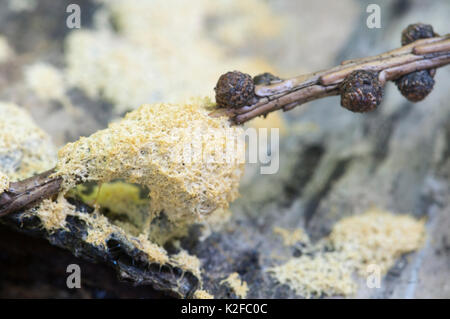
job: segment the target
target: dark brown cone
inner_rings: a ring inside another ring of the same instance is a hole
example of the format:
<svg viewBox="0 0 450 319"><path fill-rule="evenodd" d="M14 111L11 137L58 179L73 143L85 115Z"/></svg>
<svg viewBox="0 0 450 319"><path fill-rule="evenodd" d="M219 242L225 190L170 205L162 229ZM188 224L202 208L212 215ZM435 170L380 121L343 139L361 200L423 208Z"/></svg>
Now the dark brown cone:
<svg viewBox="0 0 450 319"><path fill-rule="evenodd" d="M431 75L429 74L428 70L424 70L420 71L417 71L403 76L395 82L402 95L408 99L409 101L416 102L423 100L432 90L435 82Z"/></svg>
<svg viewBox="0 0 450 319"><path fill-rule="evenodd" d="M254 90L255 87L251 76L247 74L237 71L232 71L224 74L220 77L217 83L215 88L216 96L216 102L218 106L228 108L238 108L243 106L248 105L255 95Z"/></svg>
<svg viewBox="0 0 450 319"><path fill-rule="evenodd" d="M374 110L381 102L383 95L383 88L378 79L378 75L373 72L362 70L356 70L349 74L339 86L341 98L341 105L345 108L353 112L368 112Z"/></svg>
<svg viewBox="0 0 450 319"><path fill-rule="evenodd" d="M417 23L416 24L412 24L402 31L402 35L401 40L402 45L406 45L420 39L428 38L436 36L438 34L435 34L432 26L427 24Z"/></svg>
<svg viewBox="0 0 450 319"><path fill-rule="evenodd" d="M395 81L398 88L403 96L406 97L409 101L416 102L423 100L432 90L434 85L434 79L433 79L436 69L431 69L429 70L417 71L403 76ZM402 46L413 42L419 39L430 38L438 35L434 31L432 26L427 24L418 23L412 24L402 31L402 36L401 38Z"/></svg>

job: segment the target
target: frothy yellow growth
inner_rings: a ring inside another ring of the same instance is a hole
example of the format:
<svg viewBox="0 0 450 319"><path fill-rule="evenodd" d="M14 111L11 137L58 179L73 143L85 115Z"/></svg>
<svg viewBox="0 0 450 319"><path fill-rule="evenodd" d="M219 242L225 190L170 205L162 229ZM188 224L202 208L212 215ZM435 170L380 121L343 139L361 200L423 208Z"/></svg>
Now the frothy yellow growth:
<svg viewBox="0 0 450 319"><path fill-rule="evenodd" d="M395 215L389 212L373 207L364 214L345 218L337 223L333 228L329 238L333 245L347 254L349 258L353 260L358 271L361 275L365 275L367 265L372 264L379 266L382 273L386 273L394 264L396 259L403 254L416 250L422 246L425 235L424 220L419 221L408 215Z"/></svg>
<svg viewBox="0 0 450 319"><path fill-rule="evenodd" d="M134 244L136 248L140 249L146 253L150 262L156 262L160 264L164 264L168 262L169 258L164 248L161 247L156 244L151 242L143 235L135 237L127 233L121 228L113 224L104 216L96 212L89 214L83 213L76 211L75 206L71 205L61 194L56 201L45 199L35 208L29 210L24 214L33 214L39 217L44 228L51 232L63 229L67 230L66 223L67 216L75 216L86 223L87 235L84 242L106 249L107 245L106 243L113 233L124 237ZM181 261L176 265L189 272L191 264L185 264Z"/></svg>
<svg viewBox="0 0 450 319"><path fill-rule="evenodd" d="M182 267L190 271L195 275L200 278L200 268L201 264L199 259L195 256L191 255L186 251L185 250L181 250L178 254L171 256L171 262L175 265Z"/></svg>
<svg viewBox="0 0 450 319"><path fill-rule="evenodd" d="M56 162L56 151L49 137L40 129L36 126L27 112L12 104L0 103L0 193L8 188L9 181L20 180L40 172L53 168ZM199 274L199 262L195 256L185 255L177 255L172 262L164 248L149 240L148 235L143 233L136 237L129 233L125 229L112 224L106 217L100 214L97 210L90 214L79 212L64 197L61 192L57 200L45 199L37 206L24 212L24 216L31 215L38 216L44 228L51 233L63 229L67 231L67 224L66 220L68 216L74 216L85 222L87 233L84 241L103 249L107 247L106 241L113 235L122 236L139 249L146 253L150 262L155 262L161 264L172 263L186 271L194 271ZM134 185L119 182L105 186L105 192L98 198L105 207L122 204L123 205L114 207L120 212L125 209L126 203L133 203L137 206L146 204L139 196L138 188ZM215 119L219 126L226 121ZM121 198L114 198L125 191ZM161 112L161 108L154 111ZM70 177L67 183L71 183ZM139 117L138 113L133 116ZM87 153L77 155L82 156ZM96 199L88 197L86 199Z"/></svg>
<svg viewBox="0 0 450 319"><path fill-rule="evenodd" d="M227 277L227 278L221 281L220 284L227 284L234 292L238 297L242 299L246 298L248 291L248 286L246 282L240 279L239 273L235 272L231 274Z"/></svg>
<svg viewBox="0 0 450 319"><path fill-rule="evenodd" d="M138 248L139 248L145 252L146 252L149 257L149 260L152 262L156 261L160 264L164 264L168 262L169 260L166 250L162 247L154 243L149 241L147 237L143 234L141 234L136 238L132 238L133 242L135 242ZM183 265L182 268L186 270L186 269Z"/></svg>
<svg viewBox="0 0 450 319"><path fill-rule="evenodd" d="M135 245L135 247L146 253L150 262L156 262L160 264L164 264L168 262L169 258L164 248L161 247L156 244L151 242L143 235L135 237L127 233L121 228L115 225L111 224L107 218L97 212L90 214L83 213L76 211L75 206L71 205L61 194L56 201L45 199L35 208L29 210L24 214L33 214L39 217L44 228L50 232L63 229L68 230L66 226L66 220L67 216L75 216L85 222L87 231L85 242L106 249L107 245L106 243L112 234L122 236ZM191 264L185 264L181 261L176 265L189 272Z"/></svg>
<svg viewBox="0 0 450 319"><path fill-rule="evenodd" d="M214 296L207 292L207 291L199 289L195 291L193 297L196 299L214 299Z"/></svg>
<svg viewBox="0 0 450 319"><path fill-rule="evenodd" d="M26 67L25 72L25 82L30 89L41 99L46 100L55 100L61 103L64 108L74 116L78 116L79 112L72 104L71 100L65 95L66 87L65 74L55 67L47 63L39 62Z"/></svg>
<svg viewBox="0 0 450 319"><path fill-rule="evenodd" d="M281 236L284 244L286 246L291 246L298 242L304 241L305 242L309 242L309 239L307 235L304 231L305 230L299 229L291 230L279 227L274 227L273 232L276 234Z"/></svg>
<svg viewBox="0 0 450 319"><path fill-rule="evenodd" d="M40 62L26 67L25 72L25 79L26 83L36 94L39 98L46 99L61 99L65 93L64 80L62 72L55 67L49 64Z"/></svg>
<svg viewBox="0 0 450 319"><path fill-rule="evenodd" d="M56 150L53 145L49 136L36 125L28 113L15 104L0 102L0 171L9 177L10 181L17 181L32 176L33 174L45 171L54 167L56 160Z"/></svg>
<svg viewBox="0 0 450 319"><path fill-rule="evenodd" d="M293 258L283 265L271 268L270 271L279 283L286 284L298 294L306 298L310 298L314 296L351 295L355 293L357 287L351 276L353 271L345 266L345 262L340 253L330 253L326 254L319 254L312 257L305 255L298 258Z"/></svg>
<svg viewBox="0 0 450 319"><path fill-rule="evenodd" d="M62 196L59 196L58 200L54 201L49 199L45 199L41 202L36 210L32 210L40 219L44 228L51 232L60 229L66 229L66 216L75 213L75 207L67 202Z"/></svg>
<svg viewBox="0 0 450 319"><path fill-rule="evenodd" d="M177 103L193 95L213 97L214 92L213 87L220 75L230 70L236 69L253 75L258 73L276 71L261 55L252 56L233 53L234 46L241 49L245 47L249 40L270 39L279 33L282 19L271 10L269 4L257 0L235 1L222 1L198 0L194 1L174 0L119 0L111 1L104 1L102 8L96 11L94 28L90 30L80 30L69 33L66 42L66 57L68 79L71 84L80 88L93 98L101 97L113 103L116 112L120 114L144 103L153 103L161 101ZM114 31L111 25L107 21L113 21Z"/></svg>
<svg viewBox="0 0 450 319"><path fill-rule="evenodd" d="M329 237L315 245L309 245L304 250L309 253L290 260L282 265L268 269L279 283L286 284L298 294L307 298L324 295L342 295L346 296L354 294L357 290L356 282L352 278L353 273L357 272L361 275L367 275L367 265L376 265L384 275L394 264L395 260L403 254L414 251L420 248L423 242L425 233L424 220L419 221L407 215L397 215L375 208L371 208L365 214L345 218L336 223ZM333 247L335 251L327 251L326 247Z"/></svg>
<svg viewBox="0 0 450 319"><path fill-rule="evenodd" d="M0 194L8 190L9 186L9 177L5 174L3 174L0 170Z"/></svg>
<svg viewBox="0 0 450 319"><path fill-rule="evenodd" d="M188 217L199 217L220 208L225 208L237 197L239 181L243 172L244 160L243 144L238 142L242 136L242 128L231 127L227 117L215 118L209 117L210 100L199 100L189 104L163 104L145 105L126 115L122 121L112 124L106 129L95 133L87 138L80 138L77 142L68 144L61 149L58 154L57 174L64 178L64 187L68 190L78 182L94 181L102 183L117 179L146 186L150 192L150 204L152 213L157 213L164 210L172 221Z"/></svg>
<svg viewBox="0 0 450 319"><path fill-rule="evenodd" d="M113 233L117 228L109 222L109 220L104 216L95 212L95 217L96 221L93 224L91 220L84 219L90 224L86 241L88 243L94 244L96 246L102 246L106 247L106 242Z"/></svg>

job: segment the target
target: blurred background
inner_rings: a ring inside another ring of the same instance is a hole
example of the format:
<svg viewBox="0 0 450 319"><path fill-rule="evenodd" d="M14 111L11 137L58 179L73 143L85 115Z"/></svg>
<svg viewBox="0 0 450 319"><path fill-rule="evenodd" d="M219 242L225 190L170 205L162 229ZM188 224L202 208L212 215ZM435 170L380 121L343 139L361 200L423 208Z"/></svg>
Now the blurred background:
<svg viewBox="0 0 450 319"><path fill-rule="evenodd" d="M214 87L219 76L227 71L238 70L254 75L270 72L284 78L331 67L346 59L374 55L400 46L401 31L409 24L419 22L432 24L436 33L445 34L450 31L450 1L438 1L274 0L216 1L148 0L83 0L62 1L44 0L0 0L0 101L15 103L27 111L58 147L101 129L143 103L183 101L193 96L214 96ZM387 84L384 101L377 111L361 116L340 108L338 96L307 103L287 113L278 112L249 122L250 127L280 128L280 173L273 175L258 175L258 167L248 166L241 188L242 197L231 206L233 214L225 228L216 231L204 241L185 240L184 247L203 261L206 285L219 297L231 297L230 292L214 285L227 273L237 271L250 287L249 297L298 297L288 286L276 284L263 270L273 263L274 255L281 261L288 260L295 252L296 247L285 247L273 231L274 227L303 228L314 241L326 236L337 221L344 217L362 213L373 205L397 213L407 213L417 218L426 217L427 242L418 253L402 257L383 279L382 290L359 289L357 296L379 298L450 297L450 111L449 94L450 67L437 70L435 89L423 102L413 104L404 99L392 83ZM114 271L105 266L83 261L43 240L35 240L1 226L0 245L0 297L73 297L80 298L129 297L165 297L148 286L134 287L117 281ZM66 267L68 263L78 263L85 270L86 280L82 289L69 290L65 285ZM366 7L373 2L381 7L381 28L368 29ZM77 4L81 11L81 28L67 28L67 6Z"/></svg>

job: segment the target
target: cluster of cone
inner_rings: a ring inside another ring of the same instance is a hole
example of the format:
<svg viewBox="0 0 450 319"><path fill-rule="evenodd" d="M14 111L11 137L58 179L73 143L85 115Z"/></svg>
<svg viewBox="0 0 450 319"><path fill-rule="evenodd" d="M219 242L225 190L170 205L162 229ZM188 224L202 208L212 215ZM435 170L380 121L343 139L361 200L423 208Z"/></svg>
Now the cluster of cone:
<svg viewBox="0 0 450 319"><path fill-rule="evenodd" d="M341 99L341 105L345 108L353 112L366 112L374 110L381 102L384 91L383 86L379 81L377 72L362 70L356 70L351 73L340 83L339 88ZM215 88L216 96L216 101L218 106L226 108L239 108L247 105L251 105L255 98L255 85L260 84L264 84L268 75L279 80L280 79L266 73L253 78L249 75L238 71L233 71L222 75L219 79ZM436 71L435 69L416 71L402 76L394 81L402 95L410 101L415 102L423 100L432 90L435 82L433 78ZM420 39L428 38L438 36L434 31L432 26L426 24L418 23L409 25L402 33L401 41L402 45L406 45Z"/></svg>

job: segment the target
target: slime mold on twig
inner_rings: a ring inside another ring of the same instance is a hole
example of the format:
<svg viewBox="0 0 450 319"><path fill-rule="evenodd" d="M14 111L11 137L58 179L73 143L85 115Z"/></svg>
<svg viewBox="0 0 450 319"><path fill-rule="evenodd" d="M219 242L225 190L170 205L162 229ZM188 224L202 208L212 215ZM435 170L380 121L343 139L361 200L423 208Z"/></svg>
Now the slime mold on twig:
<svg viewBox="0 0 450 319"><path fill-rule="evenodd" d="M272 76L273 80L260 81L261 76L254 77L255 87L253 98L248 98L249 103L243 106L237 105L230 106L229 103L221 103L229 90L228 101L241 100L231 95L238 94L242 91L220 80L216 87L216 99L221 109L214 111L218 114L226 113L235 124L241 124L259 116L264 116L271 112L278 110L288 111L301 104L328 96L341 95L341 104L345 107L349 99L347 85L341 85L349 76L354 77L356 71L372 72L378 79L376 86L383 86L388 81L398 80L397 84L404 95L412 101L418 101L426 95L423 91L429 92L432 87L431 81L422 78L406 79L410 84L402 82L401 77L412 74L421 74L417 71L427 70L433 76L436 68L444 66L450 63L450 34L440 36L436 35L430 25L414 24L405 29L402 34L402 47L374 56L344 61L339 65L329 69L282 80ZM362 97L361 101L367 101L367 106L352 109L352 111L366 112L374 109L370 98ZM247 75L235 70L236 78L238 73L242 79ZM415 94L416 90L421 92ZM246 91L246 96L250 95Z"/></svg>
<svg viewBox="0 0 450 319"><path fill-rule="evenodd" d="M216 98L219 108L208 114L213 119L226 114L236 124L242 124L256 117L278 110L288 111L301 104L327 96L341 95L341 105L355 112L365 112L373 110L381 102L382 88L387 81L397 81L400 90L409 100L418 101L428 94L435 82L423 77L410 79L414 75L421 75L424 69L430 76L434 75L436 68L450 64L450 34L439 36L426 26L418 24L408 27L402 34L402 47L374 56L344 61L339 65L330 69L282 80L270 74L254 77L253 83L249 82L250 76L237 71L229 72L220 78L216 88ZM46 172L22 181L12 183L9 189L0 194L0 216L22 209L45 198L56 194L61 191L61 177ZM220 199L220 204L224 205L224 199L231 200L236 196L231 190L230 194ZM202 203L209 207L208 202L212 197L208 196ZM170 118L159 124L170 123ZM185 112L181 108L176 112ZM82 178L77 182L82 182L83 176L78 176ZM78 152L73 150L72 155ZM232 168L228 173L232 174ZM201 175L198 180L202 180Z"/></svg>

